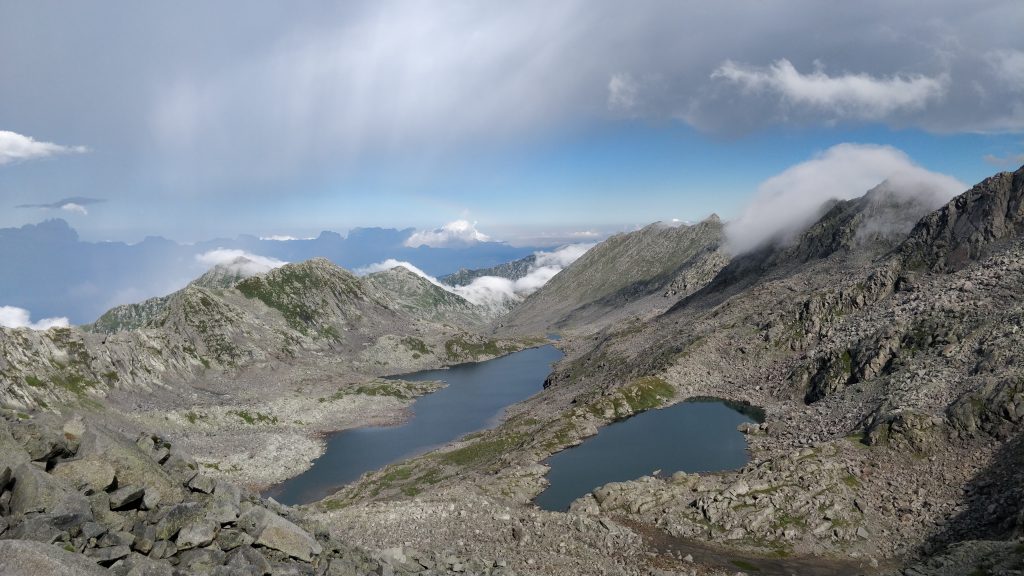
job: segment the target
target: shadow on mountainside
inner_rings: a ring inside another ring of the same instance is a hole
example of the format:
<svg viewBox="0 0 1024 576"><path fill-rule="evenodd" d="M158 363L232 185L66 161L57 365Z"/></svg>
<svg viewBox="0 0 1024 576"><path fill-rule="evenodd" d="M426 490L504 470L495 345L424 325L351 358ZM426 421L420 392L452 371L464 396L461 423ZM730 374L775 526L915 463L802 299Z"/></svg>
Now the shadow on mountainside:
<svg viewBox="0 0 1024 576"><path fill-rule="evenodd" d="M928 555L956 543L967 540L1008 540L1022 536L1024 505L1024 433L1018 433L995 453L989 464L970 481L965 488L966 509L951 519L943 529L931 537L922 545L921 552Z"/></svg>

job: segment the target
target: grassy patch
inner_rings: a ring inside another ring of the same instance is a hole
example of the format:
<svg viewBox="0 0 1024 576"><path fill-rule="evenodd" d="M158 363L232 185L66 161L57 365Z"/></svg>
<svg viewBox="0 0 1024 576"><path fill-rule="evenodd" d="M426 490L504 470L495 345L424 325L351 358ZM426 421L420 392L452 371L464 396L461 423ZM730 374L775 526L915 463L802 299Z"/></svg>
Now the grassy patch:
<svg viewBox="0 0 1024 576"><path fill-rule="evenodd" d="M415 384L399 381L382 380L360 385L353 389L340 389L330 396L317 398L320 403L336 401L352 395L381 396L388 396L397 398L401 400L410 400L418 395Z"/></svg>
<svg viewBox="0 0 1024 576"><path fill-rule="evenodd" d="M84 396L90 388L94 387L99 383L87 380L84 376L76 373L65 373L52 376L51 383L56 386L64 389L80 397Z"/></svg>
<svg viewBox="0 0 1024 576"><path fill-rule="evenodd" d="M474 466L489 462L508 452L512 448L522 444L527 438L526 434L512 433L499 436L493 439L476 441L468 446L444 453L439 456L441 460L447 463L460 466Z"/></svg>
<svg viewBox="0 0 1024 576"><path fill-rule="evenodd" d="M349 503L341 499L332 499L328 500L324 500L321 504L322 508L326 511L334 511L342 509L348 506Z"/></svg>
<svg viewBox="0 0 1024 576"><path fill-rule="evenodd" d="M409 350L415 353L414 357L418 358L417 354L420 355L426 355L431 353L432 351L423 340L412 337L401 338L401 344L405 346Z"/></svg>
<svg viewBox="0 0 1024 576"><path fill-rule="evenodd" d="M759 568L754 564L748 561L742 560L732 560L731 563L738 568L745 571L752 572L760 572L760 568Z"/></svg>
<svg viewBox="0 0 1024 576"><path fill-rule="evenodd" d="M35 376L30 375L25 377L25 381L27 385L37 388L45 388L46 385L44 381L39 378Z"/></svg>
<svg viewBox="0 0 1024 576"><path fill-rule="evenodd" d="M266 414L259 412L251 412L244 410L232 410L227 413L233 415L239 418L249 425L264 424L275 425L279 423L279 419L275 416Z"/></svg>
<svg viewBox="0 0 1024 576"><path fill-rule="evenodd" d="M205 420L205 415L201 415L193 411L189 411L184 415L185 419L189 421L191 424L195 424L198 420Z"/></svg>
<svg viewBox="0 0 1024 576"><path fill-rule="evenodd" d="M849 487L855 489L860 487L860 481L854 476L850 474L846 474L842 479L843 483Z"/></svg>
<svg viewBox="0 0 1024 576"><path fill-rule="evenodd" d="M675 389L661 378L653 377L645 377L636 381L623 391L624 398L634 412L638 412L661 406L665 401L674 397Z"/></svg>

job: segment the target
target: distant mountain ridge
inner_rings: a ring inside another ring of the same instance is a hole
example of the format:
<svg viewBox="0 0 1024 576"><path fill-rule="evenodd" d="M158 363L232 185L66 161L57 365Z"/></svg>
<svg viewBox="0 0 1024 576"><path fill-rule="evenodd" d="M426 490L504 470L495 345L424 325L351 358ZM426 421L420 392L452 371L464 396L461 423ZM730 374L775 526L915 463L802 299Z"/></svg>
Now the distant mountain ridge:
<svg viewBox="0 0 1024 576"><path fill-rule="evenodd" d="M483 359L522 347L520 341L487 339L477 331L486 321L488 312L401 267L361 278L325 259L319 258L248 276L234 282L228 266L217 268L170 295L112 309L91 325L46 331L0 329L0 401L28 407L86 396L90 390L99 393L111 386L149 388L223 377L258 366L274 366L275 378L299 377L311 370L359 370L363 373L394 373Z"/></svg>
<svg viewBox="0 0 1024 576"><path fill-rule="evenodd" d="M467 286L475 279L488 276L504 278L511 280L517 280L526 276L536 264L537 257L534 253L523 258L491 267L476 269L461 269L457 272L437 278L440 282L452 286Z"/></svg>
<svg viewBox="0 0 1024 576"><path fill-rule="evenodd" d="M55 219L16 228L0 229L0 269L17 272L0 275L0 306L15 306L29 310L34 317L66 316L75 324L91 322L113 306L165 295L184 286L204 269L195 256L220 248L233 249L289 262L300 262L316 257L324 257L342 267L356 269L392 258L410 262L432 275L443 275L462 268L490 267L532 254L537 248L515 247L501 242L483 242L472 245L435 248L424 246L413 248L403 245L414 229L355 228L346 235L325 231L315 238L283 241L246 236L215 239L188 245L157 237L150 237L137 244L82 241L65 220Z"/></svg>

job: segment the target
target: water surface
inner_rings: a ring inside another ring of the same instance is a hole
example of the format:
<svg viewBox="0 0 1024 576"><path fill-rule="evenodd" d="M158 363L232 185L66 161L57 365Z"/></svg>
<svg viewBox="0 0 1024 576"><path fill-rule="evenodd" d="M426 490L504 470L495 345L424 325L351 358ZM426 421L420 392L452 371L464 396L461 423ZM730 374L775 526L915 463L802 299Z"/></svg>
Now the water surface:
<svg viewBox="0 0 1024 576"><path fill-rule="evenodd" d="M494 425L506 407L524 400L541 390L554 362L562 357L562 353L552 345L522 351L489 361L459 365L449 369L424 371L394 377L412 381L444 380L448 387L417 399L412 406L412 417L406 422L397 426L357 428L331 434L327 439L327 450L307 471L268 490L265 495L289 505L309 503L323 498L341 486L357 479L366 472L379 469L388 464L415 456L444 445L466 434Z"/></svg>
<svg viewBox="0 0 1024 576"><path fill-rule="evenodd" d="M741 468L747 461L746 440L736 427L741 423L753 421L757 415L756 409L715 400L703 400L679 403L664 409L648 411L600 429L598 435L588 438L580 445L555 454L546 462L551 468L547 476L551 485L534 500L542 508L555 511L567 510L572 501L607 483L631 480L659 471L666 475L679 471L692 472L710 472Z"/></svg>

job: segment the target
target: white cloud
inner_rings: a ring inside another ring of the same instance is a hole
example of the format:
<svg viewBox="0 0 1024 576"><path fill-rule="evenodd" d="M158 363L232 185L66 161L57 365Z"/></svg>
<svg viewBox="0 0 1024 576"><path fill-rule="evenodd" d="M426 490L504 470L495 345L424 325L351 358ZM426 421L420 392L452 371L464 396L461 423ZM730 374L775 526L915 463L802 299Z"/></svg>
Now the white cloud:
<svg viewBox="0 0 1024 576"><path fill-rule="evenodd" d="M391 257L381 262L371 264L365 267L355 269L353 272L357 275L361 276L389 270L398 267L403 267L423 278L438 286L448 288L438 281L435 277L431 276L418 267L407 261L400 261Z"/></svg>
<svg viewBox="0 0 1024 576"><path fill-rule="evenodd" d="M409 247L427 246L431 247L466 246L482 242L490 241L490 237L477 230L475 224L463 219L444 224L440 229L420 231L415 232L403 243Z"/></svg>
<svg viewBox="0 0 1024 576"><path fill-rule="evenodd" d="M629 74L613 74L608 83L608 108L613 111L623 111L628 112L634 109L637 103L637 97L638 89L637 84Z"/></svg>
<svg viewBox="0 0 1024 576"><path fill-rule="evenodd" d="M62 210L70 212L78 213L82 215L88 215L88 211L83 205L71 202L71 203L62 204L61 208Z"/></svg>
<svg viewBox="0 0 1024 576"><path fill-rule="evenodd" d="M0 165L63 154L76 153L84 153L89 150L83 146L66 146L47 142L37 141L31 137L22 135L11 131L0 130Z"/></svg>
<svg viewBox="0 0 1024 576"><path fill-rule="evenodd" d="M315 238L311 237L298 237L287 235L270 235L268 236L262 236L258 238L262 241L278 241L285 242L289 241L306 240L311 240Z"/></svg>
<svg viewBox="0 0 1024 576"><path fill-rule="evenodd" d="M779 59L766 69L727 61L712 73L711 79L722 79L738 85L746 92L775 94L791 105L812 107L840 118L867 120L885 119L897 111L922 109L931 101L940 100L948 90L949 78L945 75L931 77L919 74L897 75L886 77L876 77L866 74L849 74L830 76L820 69L808 74L800 73L788 59Z"/></svg>
<svg viewBox="0 0 1024 576"><path fill-rule="evenodd" d="M887 179L895 191L906 190L916 195L928 193L938 200L948 199L967 188L964 184L949 176L929 171L913 163L905 153L892 147L854 144L839 144L809 160L794 166L764 181L738 218L728 223L726 229L730 249L737 255L771 242L789 242L819 216L823 205L830 199L851 199L861 196Z"/></svg>
<svg viewBox="0 0 1024 576"><path fill-rule="evenodd" d="M565 246L553 251L541 251L535 252L536 262L536 266L541 267L550 266L565 267L572 263L583 255L591 248L597 244L594 243L579 243Z"/></svg>
<svg viewBox="0 0 1024 576"><path fill-rule="evenodd" d="M356 275L364 275L389 270L399 266L404 267L434 284L465 299L474 304L488 308L496 312L507 309L512 303L519 301L540 288L565 267L572 263L596 244L594 243L568 245L553 251L540 251L535 253L536 261L525 276L516 280L492 276L478 277L466 286L451 286L443 284L411 263L394 259L390 259L355 270Z"/></svg>
<svg viewBox="0 0 1024 576"><path fill-rule="evenodd" d="M238 249L218 248L195 256L196 260L207 267L211 267L219 265L225 266L230 270L248 276L264 273L288 263L274 258L254 254Z"/></svg>
<svg viewBox="0 0 1024 576"><path fill-rule="evenodd" d="M13 328L28 328L34 330L47 330L54 327L69 327L69 319L65 317L46 318L32 323L30 312L22 308L10 306L0 306L0 327Z"/></svg>

